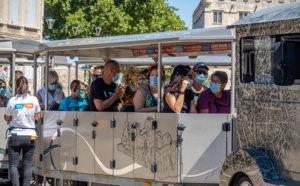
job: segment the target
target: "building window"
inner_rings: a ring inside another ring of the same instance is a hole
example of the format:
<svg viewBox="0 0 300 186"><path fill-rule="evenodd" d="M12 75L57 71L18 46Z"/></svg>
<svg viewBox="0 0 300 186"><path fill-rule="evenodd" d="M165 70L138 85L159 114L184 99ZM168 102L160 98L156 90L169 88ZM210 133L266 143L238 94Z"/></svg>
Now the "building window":
<svg viewBox="0 0 300 186"><path fill-rule="evenodd" d="M33 27L35 27L35 11L36 9L35 0L27 0L27 17L26 26Z"/></svg>
<svg viewBox="0 0 300 186"><path fill-rule="evenodd" d="M222 24L222 12L218 11L214 12L213 13L213 17L214 15L213 19L213 23L218 24Z"/></svg>
<svg viewBox="0 0 300 186"><path fill-rule="evenodd" d="M243 19L242 18L249 15L249 13L247 12L243 12L239 13L239 19Z"/></svg>
<svg viewBox="0 0 300 186"><path fill-rule="evenodd" d="M18 0L10 0L10 24L18 24L18 16L19 8L18 3L19 5Z"/></svg>

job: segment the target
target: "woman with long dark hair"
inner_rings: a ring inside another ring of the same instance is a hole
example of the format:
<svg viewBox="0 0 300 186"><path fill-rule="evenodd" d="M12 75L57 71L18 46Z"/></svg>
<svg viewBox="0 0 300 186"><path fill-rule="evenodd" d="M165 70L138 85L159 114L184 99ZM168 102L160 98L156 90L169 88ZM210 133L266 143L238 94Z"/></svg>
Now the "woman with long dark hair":
<svg viewBox="0 0 300 186"><path fill-rule="evenodd" d="M29 186L31 181L32 173L32 159L36 143L35 139L37 136L35 128L35 120L40 120L40 107L37 98L28 94L28 88L29 88L27 79L23 76L16 81L16 93L14 97L10 98L7 105L4 116L5 121L9 121L11 117L12 119L10 123L8 145L9 143L9 164L10 176L12 185L16 186L20 186L19 179L18 167L19 161L19 157L22 152L23 178L23 185Z"/></svg>
<svg viewBox="0 0 300 186"><path fill-rule="evenodd" d="M190 67L186 65L179 65L174 68L170 80L170 82L165 88L163 99L164 105L162 113L163 112L168 112L173 113L171 112L180 113L196 113L194 98L193 94L190 88L192 86L193 80L192 71Z"/></svg>

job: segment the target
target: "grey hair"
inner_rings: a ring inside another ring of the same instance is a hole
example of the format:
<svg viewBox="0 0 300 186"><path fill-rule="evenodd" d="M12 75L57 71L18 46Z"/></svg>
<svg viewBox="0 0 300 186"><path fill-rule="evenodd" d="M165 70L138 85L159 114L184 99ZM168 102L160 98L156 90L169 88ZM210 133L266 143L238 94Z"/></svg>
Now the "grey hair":
<svg viewBox="0 0 300 186"><path fill-rule="evenodd" d="M228 77L226 73L227 72L221 71L215 71L211 76L211 77L216 76L221 80L222 84L225 83L229 82L228 81Z"/></svg>

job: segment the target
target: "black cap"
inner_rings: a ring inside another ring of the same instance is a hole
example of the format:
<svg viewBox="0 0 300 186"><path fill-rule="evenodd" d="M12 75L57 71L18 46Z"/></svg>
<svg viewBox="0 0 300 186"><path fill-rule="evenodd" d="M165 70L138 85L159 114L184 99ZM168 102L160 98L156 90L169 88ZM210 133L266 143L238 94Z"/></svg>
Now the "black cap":
<svg viewBox="0 0 300 186"><path fill-rule="evenodd" d="M23 72L19 70L15 70L15 74L19 74L23 75Z"/></svg>
<svg viewBox="0 0 300 186"><path fill-rule="evenodd" d="M208 71L209 69L205 63L203 62L199 62L195 64L193 68L193 70L197 69L201 67L203 67L207 69Z"/></svg>

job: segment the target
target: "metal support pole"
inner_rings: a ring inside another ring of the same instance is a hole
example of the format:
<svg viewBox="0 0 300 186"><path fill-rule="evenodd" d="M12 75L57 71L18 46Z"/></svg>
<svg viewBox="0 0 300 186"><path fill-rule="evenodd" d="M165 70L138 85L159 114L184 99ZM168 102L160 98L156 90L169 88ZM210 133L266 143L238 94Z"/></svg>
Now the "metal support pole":
<svg viewBox="0 0 300 186"><path fill-rule="evenodd" d="M69 66L68 69L68 85L70 85L71 71L71 66ZM68 94L70 97L70 90L68 87Z"/></svg>
<svg viewBox="0 0 300 186"><path fill-rule="evenodd" d="M158 79L159 77L158 86L158 102L157 111L158 113L161 112L162 101L161 97L162 99L162 90L161 92L162 86L162 45L160 42L158 45Z"/></svg>
<svg viewBox="0 0 300 186"><path fill-rule="evenodd" d="M15 64L16 54L14 53L13 52L11 60L12 68L11 67L12 71L12 75L11 73L12 79L12 94L15 95L15 89L16 85L15 78Z"/></svg>
<svg viewBox="0 0 300 186"><path fill-rule="evenodd" d="M46 51L46 60L45 58L46 65L45 80L45 90L46 88L45 93L45 104L44 102L45 106L45 110L49 109L48 108L48 90L49 84L48 86L49 82L48 76L49 74L49 51Z"/></svg>
<svg viewBox="0 0 300 186"><path fill-rule="evenodd" d="M55 69L54 68L54 62L53 57L50 57L51 66L51 70Z"/></svg>
<svg viewBox="0 0 300 186"><path fill-rule="evenodd" d="M38 55L34 54L34 64L33 68L34 72L34 77L33 84L34 96L36 96L37 88L37 69L38 71L37 66L37 56Z"/></svg>
<svg viewBox="0 0 300 186"><path fill-rule="evenodd" d="M235 102L236 97L235 96L235 65L236 61L235 57L236 51L235 51L236 49L235 40L232 40L231 45L232 49L231 50L231 104L230 102L231 106L231 114L235 114L236 113Z"/></svg>
<svg viewBox="0 0 300 186"><path fill-rule="evenodd" d="M78 63L76 63L75 68L75 79L78 79Z"/></svg>

